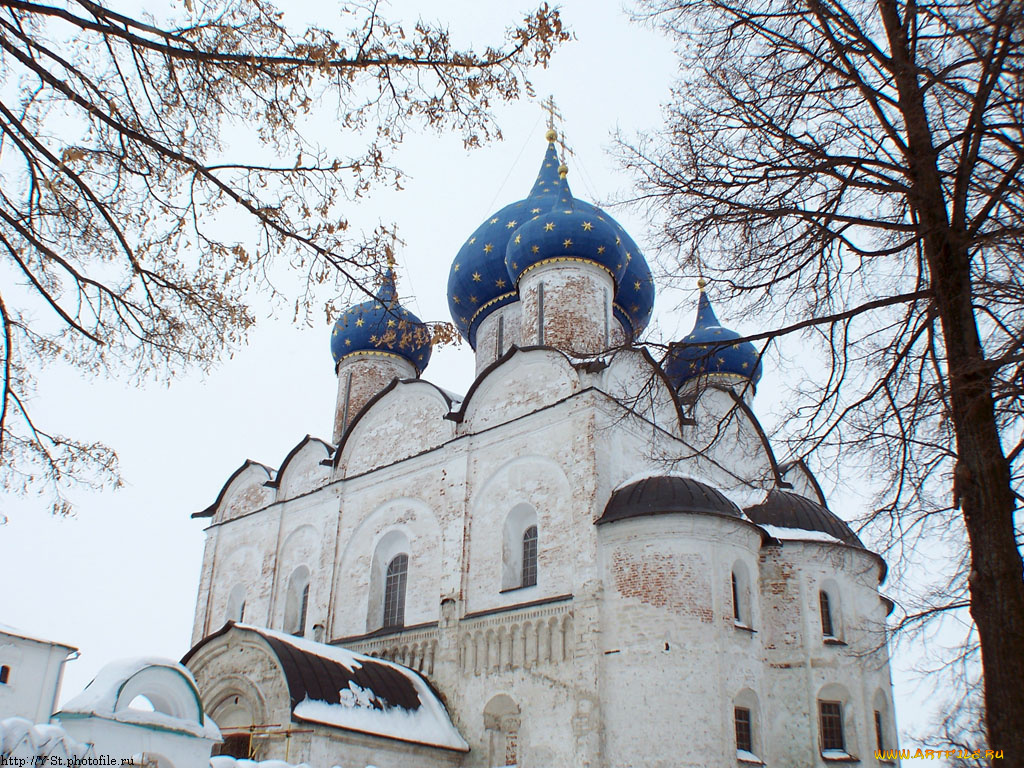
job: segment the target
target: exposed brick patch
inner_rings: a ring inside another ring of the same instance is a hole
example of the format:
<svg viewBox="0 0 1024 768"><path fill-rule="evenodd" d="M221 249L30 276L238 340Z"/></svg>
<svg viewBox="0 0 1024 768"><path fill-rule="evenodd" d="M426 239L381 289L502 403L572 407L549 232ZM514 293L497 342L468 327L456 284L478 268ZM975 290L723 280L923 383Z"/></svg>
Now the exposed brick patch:
<svg viewBox="0 0 1024 768"><path fill-rule="evenodd" d="M639 599L643 603L695 618L701 622L710 624L713 619L711 604L711 589L706 575L709 569L703 558L698 555L672 555L648 552L639 558L618 549L613 556L612 567L616 588L620 595Z"/></svg>

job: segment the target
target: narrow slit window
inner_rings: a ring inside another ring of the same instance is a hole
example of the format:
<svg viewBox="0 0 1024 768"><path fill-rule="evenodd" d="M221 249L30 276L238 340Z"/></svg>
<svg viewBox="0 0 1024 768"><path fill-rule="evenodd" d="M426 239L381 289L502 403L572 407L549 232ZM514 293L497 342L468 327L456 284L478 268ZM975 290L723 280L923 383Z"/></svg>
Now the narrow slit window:
<svg viewBox="0 0 1024 768"><path fill-rule="evenodd" d="M879 710L874 710L874 717L875 732L876 744L876 749L880 751L885 749L884 743L885 745L882 714Z"/></svg>
<svg viewBox="0 0 1024 768"><path fill-rule="evenodd" d="M10 666L4 665L0 667L0 684L6 685L8 683L10 671Z"/></svg>
<svg viewBox="0 0 1024 768"><path fill-rule="evenodd" d="M537 526L531 526L523 533L523 544L522 573L521 586L525 587L536 585L537 581L538 532Z"/></svg>
<svg viewBox="0 0 1024 768"><path fill-rule="evenodd" d="M822 635L827 638L835 638L834 626L831 608L830 599L827 593L823 590L819 592L819 601L821 617Z"/></svg>
<svg viewBox="0 0 1024 768"><path fill-rule="evenodd" d="M753 752L753 746L751 722L751 713L748 708L736 707L734 711L736 744L737 751Z"/></svg>
<svg viewBox="0 0 1024 768"><path fill-rule="evenodd" d="M302 593L300 607L300 611L297 631L294 633L298 636L304 636L307 617L310 585L308 583L304 587Z"/></svg>
<svg viewBox="0 0 1024 768"><path fill-rule="evenodd" d="M841 702L833 701L819 701L819 709L822 751L838 751L845 752L845 741L843 727L842 706Z"/></svg>
<svg viewBox="0 0 1024 768"><path fill-rule="evenodd" d="M732 589L733 611L735 622L742 622L741 612L739 598L739 591L736 574L734 572L731 579Z"/></svg>
<svg viewBox="0 0 1024 768"><path fill-rule="evenodd" d="M387 567L385 585L383 626L387 628L403 626L408 569L408 556L403 553L393 558Z"/></svg>

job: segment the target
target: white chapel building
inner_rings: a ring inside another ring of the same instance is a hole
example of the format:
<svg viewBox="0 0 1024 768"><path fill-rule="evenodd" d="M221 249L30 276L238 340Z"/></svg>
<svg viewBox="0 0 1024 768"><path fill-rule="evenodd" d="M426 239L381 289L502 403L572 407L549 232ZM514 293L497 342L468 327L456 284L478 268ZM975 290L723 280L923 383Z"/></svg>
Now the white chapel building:
<svg viewBox="0 0 1024 768"><path fill-rule="evenodd" d="M661 360L637 342L651 315L655 290L650 270L634 240L603 210L573 197L550 130L545 156L530 195L501 209L468 235L451 266L448 295L454 323L476 352L476 378L463 396L443 390L427 380L430 345L419 319L402 307L390 273L374 299L350 308L336 321L331 342L339 388L331 442L307 436L273 469L247 460L228 480L213 505L195 516L209 519L191 649L182 661L194 675L203 710L221 729L223 754L330 768L495 768L725 768L878 765L874 750L896 748L885 622L891 605L879 592L886 566L834 512L804 462L779 463L754 413L761 362L755 348L721 325L703 288L694 329Z"/></svg>

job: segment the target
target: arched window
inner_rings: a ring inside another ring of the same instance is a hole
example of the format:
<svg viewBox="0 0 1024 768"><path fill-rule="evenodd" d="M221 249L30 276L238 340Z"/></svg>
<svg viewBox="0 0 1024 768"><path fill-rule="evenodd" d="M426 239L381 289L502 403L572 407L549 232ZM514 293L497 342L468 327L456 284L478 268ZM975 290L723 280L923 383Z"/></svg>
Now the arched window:
<svg viewBox="0 0 1024 768"><path fill-rule="evenodd" d="M297 568L289 578L286 597L284 621L284 631L297 636L304 636L305 632L310 588L310 574L308 568L304 565Z"/></svg>
<svg viewBox="0 0 1024 768"><path fill-rule="evenodd" d="M503 531L501 589L505 591L535 586L538 582L539 568L539 533L537 511L528 503L521 503L514 506L506 517Z"/></svg>
<svg viewBox="0 0 1024 768"><path fill-rule="evenodd" d="M537 582L538 531L536 524L526 529L522 538L522 552L521 587L535 586Z"/></svg>
<svg viewBox="0 0 1024 768"><path fill-rule="evenodd" d="M875 692L873 700L873 713L874 735L876 749L882 751L895 748L895 742L894 737L890 738L890 729L889 706L888 699L880 689Z"/></svg>
<svg viewBox="0 0 1024 768"><path fill-rule="evenodd" d="M738 761L742 763L750 763L763 764L758 756L761 752L758 729L758 699L751 689L743 689L733 700L734 727L736 748Z"/></svg>
<svg viewBox="0 0 1024 768"><path fill-rule="evenodd" d="M239 584L234 586L228 596L225 620L240 623L244 622L246 591L244 585Z"/></svg>
<svg viewBox="0 0 1024 768"><path fill-rule="evenodd" d="M738 560L733 565L731 577L733 616L735 626L745 629L753 628L753 616L751 594L751 581L746 563Z"/></svg>
<svg viewBox="0 0 1024 768"><path fill-rule="evenodd" d="M0 684L6 685L8 683L10 671L10 667L8 665L0 666Z"/></svg>
<svg viewBox="0 0 1024 768"><path fill-rule="evenodd" d="M833 608L829 594L824 590L819 590L819 603L822 632L823 637L827 639L836 639L835 626L833 619Z"/></svg>
<svg viewBox="0 0 1024 768"><path fill-rule="evenodd" d="M402 553L393 558L389 563L387 567L385 582L383 624L385 628L404 626L405 602L408 568L408 554Z"/></svg>
<svg viewBox="0 0 1024 768"><path fill-rule="evenodd" d="M848 745L859 744L856 727L855 708L851 702L849 691L840 684L832 683L822 687L817 696L819 736L821 753L827 758L844 758L849 757Z"/></svg>
<svg viewBox="0 0 1024 768"><path fill-rule="evenodd" d="M495 768L503 768L520 764L519 733L521 726L521 711L517 703L505 694L497 694L486 704L484 711L484 724L486 743L488 752L486 765Z"/></svg>
<svg viewBox="0 0 1024 768"><path fill-rule="evenodd" d="M823 752L834 751L845 752L845 737L843 721L842 701L829 701L819 700L819 714L821 738L821 747Z"/></svg>

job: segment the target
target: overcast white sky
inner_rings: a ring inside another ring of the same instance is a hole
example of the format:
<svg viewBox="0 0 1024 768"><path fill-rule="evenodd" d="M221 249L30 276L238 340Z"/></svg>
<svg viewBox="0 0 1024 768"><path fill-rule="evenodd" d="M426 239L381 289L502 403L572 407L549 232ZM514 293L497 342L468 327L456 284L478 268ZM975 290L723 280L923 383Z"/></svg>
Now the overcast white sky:
<svg viewBox="0 0 1024 768"><path fill-rule="evenodd" d="M122 656L157 655L179 658L188 650L203 544L203 523L188 516L212 503L228 476L247 458L275 467L306 433L329 440L336 394L326 318L312 328L292 326L289 306L273 307L254 295L258 325L247 341L209 375L185 374L169 385L130 386L126 381L92 379L54 365L41 373L35 417L76 438L102 440L117 449L127 487L117 492L76 494L77 518L51 519L41 501L0 496L0 509L11 521L0 529L0 621L81 648L82 656L67 666L62 700L77 694L103 664ZM410 135L396 161L410 176L403 192L383 192L349 214L353 224L369 228L379 221L396 221L406 245L399 253L399 289L405 303L425 320L449 319L444 289L451 261L465 237L492 211L527 194L544 150L543 113L536 103L522 102L497 110L505 140L468 154L454 136ZM670 44L656 33L629 22L617 3L572 0L562 3L563 15L576 37L556 55L550 69L534 75L538 96L554 95L564 119L562 126L576 157L570 159L570 182L575 195L598 203L628 192L630 182L607 152L613 132L657 128L676 65ZM415 3L392 5L391 17L441 19L451 25L455 40L497 44L502 31L520 15L509 3L444 1L417 11ZM446 388L464 393L472 379L472 352L467 346L436 351L425 377ZM671 340L693 323L693 292L667 293L659 283L654 336ZM906 678L913 656L898 655L894 663L898 720L903 732L923 726L916 690ZM770 359L754 408L763 414L770 410L779 380ZM651 231L637 212L615 208L614 215L642 245ZM324 141L345 142L326 120ZM841 501L834 505L845 513L857 507ZM729 323L729 308L719 306L719 317ZM329 26L330 18L319 10L317 22Z"/></svg>

